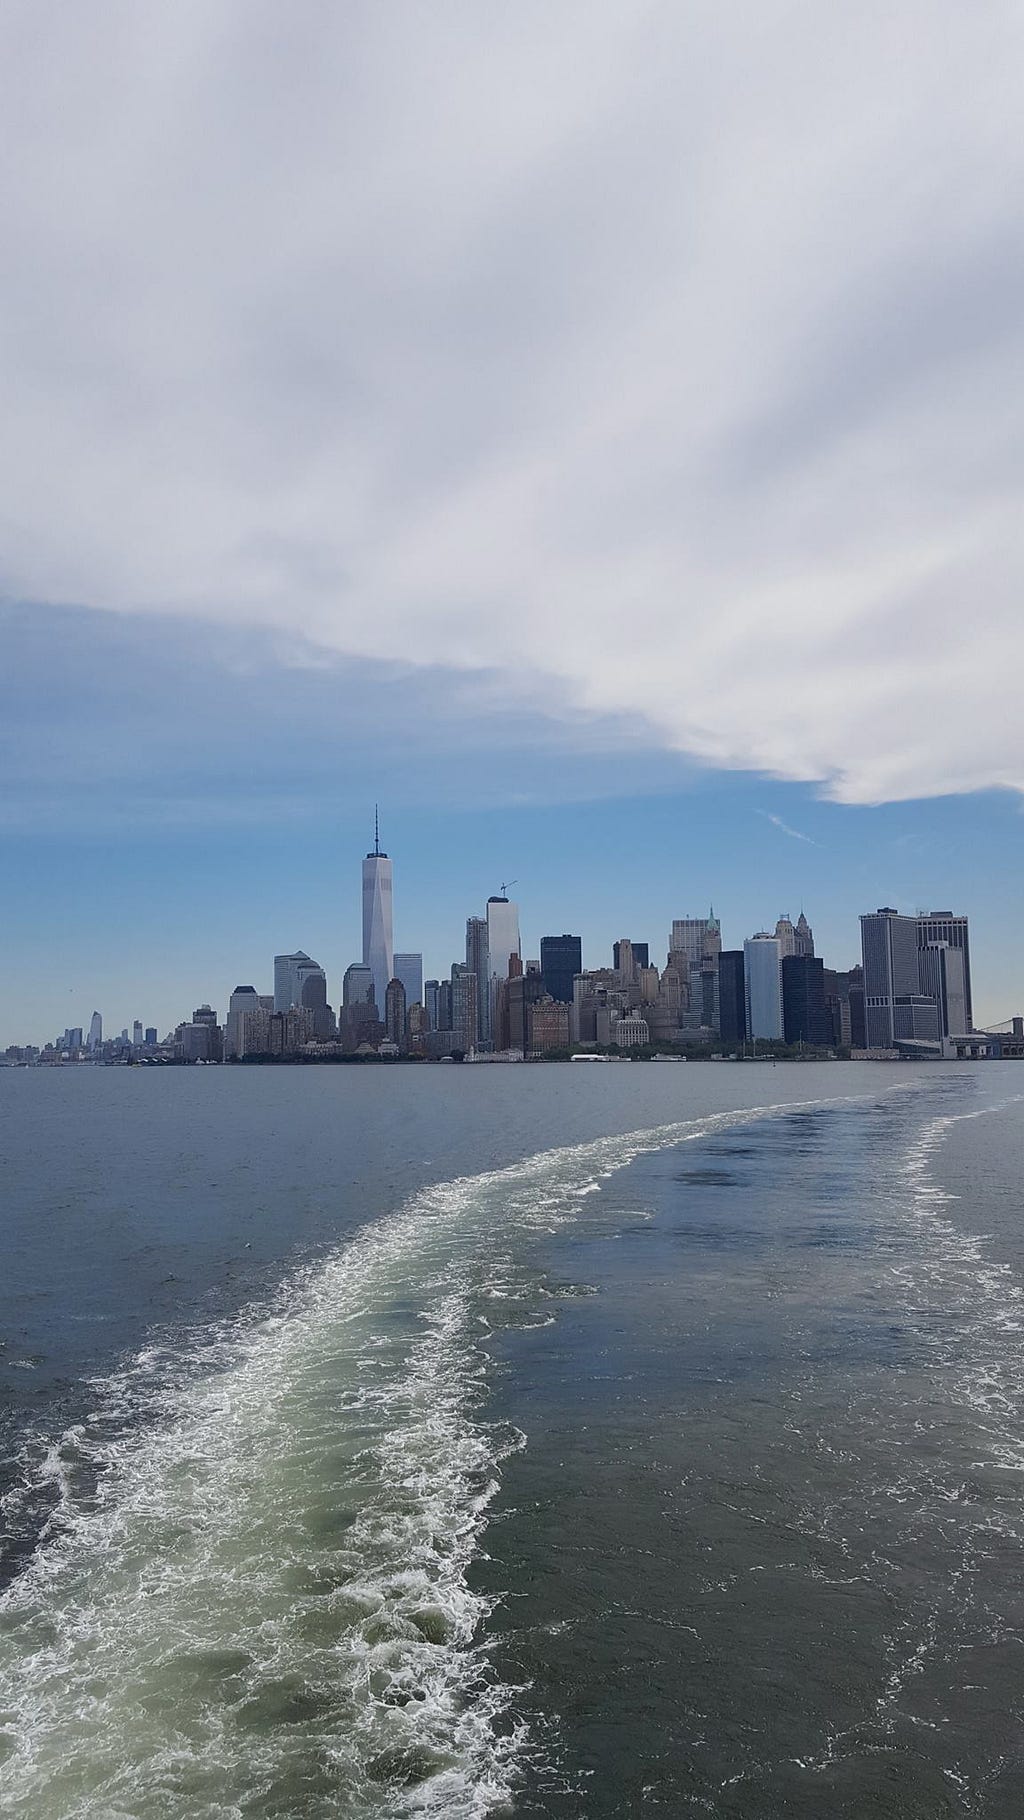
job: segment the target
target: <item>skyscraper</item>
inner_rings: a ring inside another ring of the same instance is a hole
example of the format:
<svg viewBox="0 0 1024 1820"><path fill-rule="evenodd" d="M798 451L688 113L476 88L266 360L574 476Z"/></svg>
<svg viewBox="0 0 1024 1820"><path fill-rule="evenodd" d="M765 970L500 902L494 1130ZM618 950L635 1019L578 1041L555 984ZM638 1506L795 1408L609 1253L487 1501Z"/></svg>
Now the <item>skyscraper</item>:
<svg viewBox="0 0 1024 1820"><path fill-rule="evenodd" d="M477 1025L477 986L476 975L463 964L455 963L452 968L450 989L451 997L451 1028L453 1035L453 1049L467 1054L475 1048Z"/></svg>
<svg viewBox="0 0 1024 1820"><path fill-rule="evenodd" d="M782 1040L784 1031L781 973L781 943L774 937L762 932L744 942L745 1002L747 1033L750 1038Z"/></svg>
<svg viewBox="0 0 1024 1820"><path fill-rule="evenodd" d="M393 969L393 977L400 980L405 990L407 1008L417 1004L423 1005L423 965L422 954L418 952L396 952L394 956Z"/></svg>
<svg viewBox="0 0 1024 1820"><path fill-rule="evenodd" d="M466 964L477 978L477 1037L480 1044L488 1043L491 1036L491 1012L489 982L488 931L487 919L471 915L466 921Z"/></svg>
<svg viewBox="0 0 1024 1820"><path fill-rule="evenodd" d="M806 953L792 953L783 956L781 966L785 1042L826 1046L832 1041L832 1020L825 1001L823 960Z"/></svg>
<svg viewBox="0 0 1024 1820"><path fill-rule="evenodd" d="M397 1046L400 1050L404 1050L406 1037L406 1013L407 1005L405 988L400 978L394 976L388 983L385 996L385 1024L387 1040Z"/></svg>
<svg viewBox="0 0 1024 1820"><path fill-rule="evenodd" d="M645 942L631 941L632 955L637 971L650 967L649 943ZM613 970L618 971L620 967L620 944L617 940L613 945Z"/></svg>
<svg viewBox="0 0 1024 1820"><path fill-rule="evenodd" d="M582 945L580 937L570 934L541 937L540 950L540 967L546 993L558 1003L570 1004L573 1000L573 983L575 976L582 971Z"/></svg>
<svg viewBox="0 0 1024 1820"><path fill-rule="evenodd" d="M102 1018L99 1011L94 1011L91 1018L89 1030L88 1046L91 1051L102 1046L103 1036Z"/></svg>
<svg viewBox="0 0 1024 1820"><path fill-rule="evenodd" d="M300 1002L299 983L299 970L304 967L316 968L317 964L303 950L296 953L276 955L274 959L274 1012L284 1012Z"/></svg>
<svg viewBox="0 0 1024 1820"><path fill-rule="evenodd" d="M720 951L717 957L719 988L719 1030L722 1040L733 1043L745 1042L747 1031L746 1025L744 951Z"/></svg>
<svg viewBox="0 0 1024 1820"><path fill-rule="evenodd" d="M503 980L509 976L509 957L514 953L518 958L521 954L518 916L518 905L503 895L494 895L488 898L486 910L489 966L489 975L492 980Z"/></svg>
<svg viewBox="0 0 1024 1820"><path fill-rule="evenodd" d="M917 917L918 945L922 950L940 943L962 954L965 1023L955 1034L962 1034L973 1028L973 1022L968 917L943 910L927 912Z"/></svg>
<svg viewBox="0 0 1024 1820"><path fill-rule="evenodd" d="M362 963L351 963L346 969L343 979L343 1003L346 1007L367 1002L370 998L374 983L371 969Z"/></svg>
<svg viewBox="0 0 1024 1820"><path fill-rule="evenodd" d="M363 963L371 969L378 1009L383 1014L387 987L394 974L392 862L379 846L379 823L375 809L375 843L373 851L367 854L362 867L362 901Z"/></svg>
<svg viewBox="0 0 1024 1820"><path fill-rule="evenodd" d="M224 1034L224 1053L226 1058L244 1056L246 1051L244 1018L248 1015L257 1013L260 1009L259 996L252 985L243 985L235 988L231 994Z"/></svg>
<svg viewBox="0 0 1024 1820"><path fill-rule="evenodd" d="M918 918L898 914L892 907L881 907L874 913L860 916L864 978L866 1038L868 1048L892 1049L895 1035L895 1004L898 999L910 1000L920 992L920 975L918 955Z"/></svg>
<svg viewBox="0 0 1024 1820"><path fill-rule="evenodd" d="M503 895L497 894L489 897L486 905L489 985L488 993L491 1041L499 1047L502 1035L497 1029L497 1008L499 989L510 973L510 959L513 955L518 960L521 956L518 916L518 905Z"/></svg>

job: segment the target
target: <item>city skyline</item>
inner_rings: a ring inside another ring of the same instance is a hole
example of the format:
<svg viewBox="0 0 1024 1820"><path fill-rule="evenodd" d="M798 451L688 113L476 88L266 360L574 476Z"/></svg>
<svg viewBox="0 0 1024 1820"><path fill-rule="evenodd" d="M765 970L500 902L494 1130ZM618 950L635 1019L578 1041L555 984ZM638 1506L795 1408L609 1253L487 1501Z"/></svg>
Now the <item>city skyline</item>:
<svg viewBox="0 0 1024 1820"><path fill-rule="evenodd" d="M205 1000L166 1037L182 1060L229 1060L266 1052L288 1055L310 1044L418 1054L519 1050L523 1055L578 1045L596 1039L640 1048L698 1040L698 1032L730 1043L747 1039L887 1051L902 1043L947 1045L950 1039L984 1027L973 1016L969 918L963 911L932 907L907 915L890 906L859 913L860 957L851 970L816 952L813 928L802 906L742 938L742 948L726 948L715 909L671 918L664 972L651 933L614 937L597 959L584 954L583 937L568 931L539 935L536 956L523 951L519 905L505 882L465 919L465 952L425 977L423 950L394 950L393 863L380 844L379 804L374 805L374 845L362 862L362 946L332 994L327 970L304 949L274 954L272 991L241 983L229 993L226 1015ZM44 1046L89 1055L159 1047L157 1031L136 1016L113 1042L97 1007L87 1025L68 1025ZM1020 1015L988 1021L1019 1031Z"/></svg>
<svg viewBox="0 0 1024 1820"><path fill-rule="evenodd" d="M571 914L574 903L578 907L581 894L575 879L573 861L563 842L561 857L563 869L562 880L553 882L549 873L545 877L546 893L539 893L535 912L529 897L526 904L526 933L521 951L525 958L538 959L541 936L558 933L560 927L575 924L583 941L584 966L610 965L611 944L619 938L608 933L624 920L632 926L635 937L648 942L653 959L658 959L657 921L672 923L681 911L697 911L696 888L683 905L666 897L671 885L662 886L667 900L666 908L638 910L636 894L611 885L604 892L598 916L591 907L589 916L578 919ZM207 997L224 1014L231 985L211 979L204 965L196 969L195 977L202 978L202 991L190 992L186 969L176 987L171 981L161 988L146 979L146 955L144 946L138 944L140 986L133 1003L126 1003L122 1010L110 1004L111 995L100 990L89 993L88 984L79 982L67 997L94 999L95 1003L77 1005L73 1019L58 1018L53 1030L80 1023L87 1027L92 1010L101 1008L108 1031L119 1030L140 1016L146 1025L156 1022L162 1030L173 1026L183 1014L182 1000ZM428 978L446 974L452 958L462 959L462 944L457 933L459 921L465 927L464 905L455 915L456 929L429 937L430 928L437 929L437 907L426 887L417 892L414 842L407 890L404 884L406 869L400 859L396 891L397 911L395 919L398 940L405 944L418 936L417 922L429 933L422 947L413 951L422 955L423 976ZM353 930L353 902L350 879L347 893L343 874L335 905L336 917L330 917L331 905L321 900L318 886L311 891L308 909L295 912L295 923L307 922L322 931L326 925L333 933L331 939L308 944L317 957L313 963L306 949L278 952L282 959L323 967L327 975L332 1004L341 999L341 977L347 964L361 960L362 943L354 932L348 960L343 945L346 929ZM768 893L749 884L735 909L725 901L717 880L729 871L716 855L707 864L716 871L713 879L705 879L707 898L715 897L725 906L725 947L739 946L761 927L773 927L778 915L799 915L799 905L790 900L780 902L777 909L763 902ZM978 937L979 919L973 905L970 910L974 935L974 969L979 981L978 1005L989 1010L974 1020L980 1024L999 1022L1016 1013L1012 990L1013 972L1002 964L1014 951L990 951ZM860 955L859 918L869 897L862 897L856 908L847 902L838 914L827 907L827 893L820 913L814 896L816 923L838 965L854 965ZM250 932L248 943L239 946L239 954L249 955L250 964L236 969L240 977L253 972L258 990L272 992L274 981L265 979L269 962L266 952L255 954ZM47 1041L51 1033L33 1017L31 1033L8 1022L12 1014L7 1004L0 1048L11 1042L36 1042L45 1031ZM801 843L794 840L795 832L782 833L768 816L757 816L760 837L789 853L795 844L802 860ZM945 902L951 895L949 887L898 905L908 915L933 909L936 902ZM895 893L875 892L878 903L888 901ZM762 915L748 913L751 902L762 908ZM478 900L478 912L486 912L486 896ZM789 872L784 862L778 875L783 881ZM805 886L798 896L802 904L809 888ZM558 903L569 907L559 915ZM551 915L544 907L556 906ZM549 924L541 928L541 918Z"/></svg>

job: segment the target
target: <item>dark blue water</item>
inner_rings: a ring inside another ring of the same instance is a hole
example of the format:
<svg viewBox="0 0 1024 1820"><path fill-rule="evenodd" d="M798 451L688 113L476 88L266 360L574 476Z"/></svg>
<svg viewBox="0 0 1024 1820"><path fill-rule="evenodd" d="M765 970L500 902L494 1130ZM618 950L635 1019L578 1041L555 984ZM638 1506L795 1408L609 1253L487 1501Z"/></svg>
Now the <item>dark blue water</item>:
<svg viewBox="0 0 1024 1820"><path fill-rule="evenodd" d="M1017 1814L1022 1794L1024 1361L1020 1182L1024 1076L1011 1065L904 1070L867 1066L684 1065L509 1069L83 1071L0 1073L6 1269L1 1304L7 1590L0 1615L0 1788L15 1815L714 1814Z"/></svg>

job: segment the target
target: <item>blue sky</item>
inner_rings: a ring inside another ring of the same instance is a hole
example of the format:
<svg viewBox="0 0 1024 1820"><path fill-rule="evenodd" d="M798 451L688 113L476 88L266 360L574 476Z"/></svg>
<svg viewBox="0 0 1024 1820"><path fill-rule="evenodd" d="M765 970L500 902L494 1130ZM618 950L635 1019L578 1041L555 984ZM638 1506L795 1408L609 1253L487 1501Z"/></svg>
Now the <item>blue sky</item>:
<svg viewBox="0 0 1024 1820"><path fill-rule="evenodd" d="M438 968L459 954L465 918L504 877L516 877L528 949L548 930L579 929L594 962L626 931L663 949L671 917L715 903L730 943L803 902L830 961L856 958L858 912L884 901L971 913L979 1013L1001 1019L1024 1005L1013 908L1021 900L1024 294L1024 140L1018 127L1024 15L1012 1L909 0L842 10L808 0L666 6L659 0L438 0L436 5L219 0L162 9L110 1L11 0L0 18L0 103L11 166L0 192L0 853L6 933L0 1036L38 1039L100 1008L113 1028L138 1015L163 1027L239 982L268 984L274 949L306 946L333 980L358 950L358 877L375 798L396 868L396 936Z"/></svg>
<svg viewBox="0 0 1024 1820"><path fill-rule="evenodd" d="M0 683L7 788L4 809L6 951L16 959L4 986L2 1041L40 1040L101 1009L109 1029L138 1017L165 1030L204 999L223 1009L235 983L271 989L273 952L304 947L325 964L336 997L343 967L360 953L360 861L371 837L373 797L381 798L383 839L395 863L396 944L423 950L429 973L460 957L466 919L503 880L515 878L526 952L537 954L542 933L581 932L588 964L604 964L618 934L648 940L660 959L672 916L701 913L713 900L727 946L803 905L827 962L845 967L858 957L858 912L886 901L904 909L946 906L971 913L979 1012L1002 1018L1024 1003L1015 927L1021 887L1019 799L1005 790L866 807L825 801L811 788L696 764L641 740L613 720L562 723L475 693L458 673L385 670L333 657L313 668L283 665L274 642L96 612L15 609L0 614L4 648L13 657Z"/></svg>

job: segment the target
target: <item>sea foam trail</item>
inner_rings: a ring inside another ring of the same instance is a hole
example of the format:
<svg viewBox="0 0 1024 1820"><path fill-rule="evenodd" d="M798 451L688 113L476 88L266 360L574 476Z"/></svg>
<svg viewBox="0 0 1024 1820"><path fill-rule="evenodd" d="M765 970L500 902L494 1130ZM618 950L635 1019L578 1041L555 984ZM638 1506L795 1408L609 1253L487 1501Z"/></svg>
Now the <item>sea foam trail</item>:
<svg viewBox="0 0 1024 1820"><path fill-rule="evenodd" d="M97 1388L96 1415L67 1434L48 1462L62 1496L45 1542L0 1602L0 1788L4 1812L21 1820L178 1820L178 1816L437 1814L480 1817L509 1802L523 1739L510 1714L514 1692L492 1673L479 1633L491 1606L466 1580L505 1458L524 1437L478 1420L487 1361L479 1346L479 1312L523 1283L522 1241L570 1222L595 1183L643 1153L772 1116L841 1101L832 1099L750 1108L545 1153L510 1168L433 1187L361 1233L322 1265L295 1278L273 1314L240 1319L195 1361L152 1352Z"/></svg>

